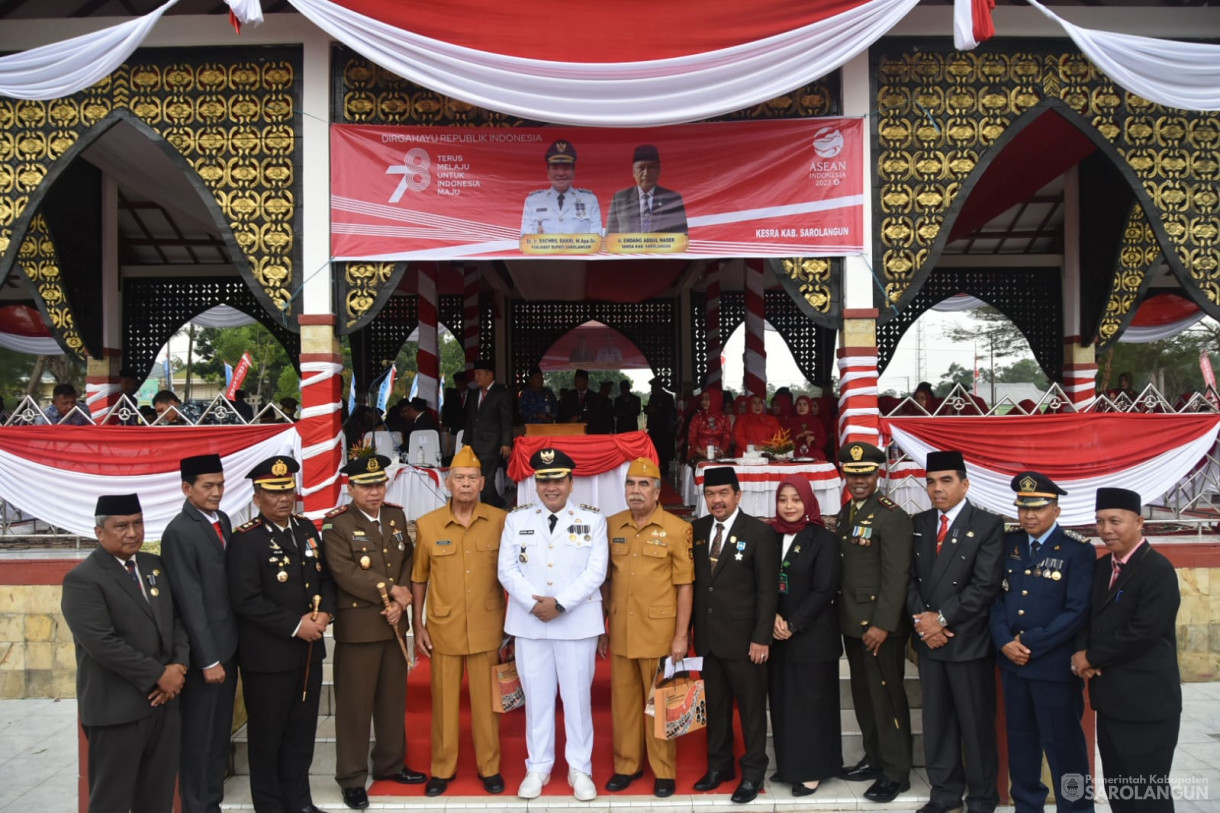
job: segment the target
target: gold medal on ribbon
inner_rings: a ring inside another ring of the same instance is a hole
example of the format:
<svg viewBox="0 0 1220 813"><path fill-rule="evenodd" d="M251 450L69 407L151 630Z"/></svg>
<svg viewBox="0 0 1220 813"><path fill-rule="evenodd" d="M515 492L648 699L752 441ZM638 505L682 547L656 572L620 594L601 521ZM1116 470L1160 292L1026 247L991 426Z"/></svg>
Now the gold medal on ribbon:
<svg viewBox="0 0 1220 813"><path fill-rule="evenodd" d="M360 567L364 570L370 569L371 565L371 561L370 557L366 555L360 557L359 562Z"/></svg>
<svg viewBox="0 0 1220 813"><path fill-rule="evenodd" d="M283 583L288 580L288 574L282 570L278 572L276 577L278 582Z"/></svg>

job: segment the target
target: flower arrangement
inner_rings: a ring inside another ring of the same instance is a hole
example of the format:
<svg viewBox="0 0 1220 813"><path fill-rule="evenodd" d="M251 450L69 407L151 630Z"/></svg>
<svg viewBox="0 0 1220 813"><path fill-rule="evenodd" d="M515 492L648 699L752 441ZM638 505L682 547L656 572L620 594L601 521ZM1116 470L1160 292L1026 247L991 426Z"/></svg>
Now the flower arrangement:
<svg viewBox="0 0 1220 813"><path fill-rule="evenodd" d="M373 457L376 453L376 447L371 440L368 442L361 441L354 444L348 449L348 459L353 460L360 458Z"/></svg>
<svg viewBox="0 0 1220 813"><path fill-rule="evenodd" d="M794 450L794 444L787 429L779 429L763 446L763 451L774 457L784 457L791 456Z"/></svg>

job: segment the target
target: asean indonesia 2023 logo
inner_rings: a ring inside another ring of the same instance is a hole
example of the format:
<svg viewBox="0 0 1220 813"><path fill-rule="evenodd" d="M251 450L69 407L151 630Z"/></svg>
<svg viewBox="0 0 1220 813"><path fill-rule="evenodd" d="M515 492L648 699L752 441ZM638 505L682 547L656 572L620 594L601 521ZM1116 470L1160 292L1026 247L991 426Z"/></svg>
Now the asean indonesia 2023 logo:
<svg viewBox="0 0 1220 813"><path fill-rule="evenodd" d="M815 186L837 186L847 178L848 162L839 157L845 147L845 139L840 129L835 126L825 126L815 132L812 141L812 146L817 158L810 163L809 178Z"/></svg>

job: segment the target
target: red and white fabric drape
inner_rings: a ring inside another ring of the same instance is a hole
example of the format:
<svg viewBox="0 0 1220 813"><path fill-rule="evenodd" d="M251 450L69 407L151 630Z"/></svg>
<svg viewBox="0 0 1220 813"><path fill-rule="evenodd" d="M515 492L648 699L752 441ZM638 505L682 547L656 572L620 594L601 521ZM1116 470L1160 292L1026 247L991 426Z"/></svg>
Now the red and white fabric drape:
<svg viewBox="0 0 1220 813"><path fill-rule="evenodd" d="M970 482L969 499L993 512L1014 515L1011 479L1022 470L1035 470L1047 475L1069 493L1060 500L1063 524L1087 524L1094 519L1095 491L1104 485L1135 490L1148 504L1178 484L1215 444L1220 423L1220 414L1155 414L1089 413L1003 417L920 418L892 418L881 421L887 434L921 467L932 450L960 450L966 460Z"/></svg>
<svg viewBox="0 0 1220 813"><path fill-rule="evenodd" d="M865 442L880 446L882 445L879 427L878 390L878 359L875 348L843 348L838 363L840 374L839 417L839 442L841 446L854 442Z"/></svg>
<svg viewBox="0 0 1220 813"><path fill-rule="evenodd" d="M302 359L301 367L302 407L299 420L296 425L301 438L302 492L306 516L315 520L339 503L339 469L342 463L342 440L340 416L340 395L342 387L342 364L332 361Z"/></svg>
<svg viewBox="0 0 1220 813"><path fill-rule="evenodd" d="M220 454L227 476L222 510L235 514L250 505L253 489L244 475L260 461L277 454L299 456L301 441L294 426L272 425L185 427L35 426L0 428L0 491L9 504L27 514L79 535L93 537L96 498L102 494L138 493L144 513L146 539L159 539L167 523L179 511L183 500L178 462L184 457L213 453Z"/></svg>

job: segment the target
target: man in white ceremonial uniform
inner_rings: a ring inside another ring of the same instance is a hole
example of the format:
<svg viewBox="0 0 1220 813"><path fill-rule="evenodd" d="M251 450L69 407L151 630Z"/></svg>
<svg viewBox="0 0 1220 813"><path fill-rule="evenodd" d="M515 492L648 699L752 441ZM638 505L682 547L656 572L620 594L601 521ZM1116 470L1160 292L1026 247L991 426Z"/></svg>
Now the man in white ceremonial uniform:
<svg viewBox="0 0 1220 813"><path fill-rule="evenodd" d="M517 793L523 799L537 798L550 779L554 758L556 691L562 697L565 716L565 758L569 768L568 780L578 801L592 801L598 794L590 774L593 739L591 692L598 636L604 632L600 587L606 576L608 561L605 520L596 508L571 503L573 460L559 449L542 449L531 457L540 503L520 506L508 514L501 541L498 563L499 580L510 596L504 632L516 636L516 663L525 698L527 759L527 774Z"/></svg>

